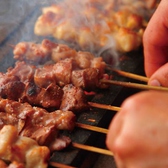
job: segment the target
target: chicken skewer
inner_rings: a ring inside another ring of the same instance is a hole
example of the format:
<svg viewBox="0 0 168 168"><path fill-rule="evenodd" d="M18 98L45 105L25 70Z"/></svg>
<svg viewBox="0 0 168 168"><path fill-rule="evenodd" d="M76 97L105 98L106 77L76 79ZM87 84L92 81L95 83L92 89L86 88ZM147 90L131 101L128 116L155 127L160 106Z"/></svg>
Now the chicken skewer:
<svg viewBox="0 0 168 168"><path fill-rule="evenodd" d="M5 162L9 163L9 168L10 167L16 167L25 168L23 167L30 168L39 168L37 167L43 168L47 168L48 162L47 164L50 154L50 153L49 149L45 146L41 146L34 140L30 138L23 136L18 136L18 133L16 127L11 125L5 125L0 131L0 166L6 168L8 167L8 166Z"/></svg>

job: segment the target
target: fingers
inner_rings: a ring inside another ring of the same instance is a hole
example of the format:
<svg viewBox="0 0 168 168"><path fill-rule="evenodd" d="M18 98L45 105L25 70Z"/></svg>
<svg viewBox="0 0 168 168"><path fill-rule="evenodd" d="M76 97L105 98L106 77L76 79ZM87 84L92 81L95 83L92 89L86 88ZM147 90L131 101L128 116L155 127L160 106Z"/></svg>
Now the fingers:
<svg viewBox="0 0 168 168"><path fill-rule="evenodd" d="M161 86L168 87L168 63L166 63L166 64L159 68L150 78L148 84L150 85L157 86Z"/></svg>
<svg viewBox="0 0 168 168"><path fill-rule="evenodd" d="M134 95L126 99L122 104L120 112L117 113L113 119L109 127L109 132L107 135L106 143L108 148L115 154L115 152L119 153L120 156L123 155L124 151L127 152L125 148L129 146L129 143L125 141L127 140L125 133L129 136L129 133L135 128L130 126L135 124L133 123L135 123L137 129L141 128L141 123L139 124L137 126L137 120L136 117L141 113L136 113L141 110L143 111L144 107L144 106L141 105L146 103L146 94L144 91L143 93ZM153 106L152 103L148 102L148 104L149 106ZM128 143L127 145L125 144Z"/></svg>
<svg viewBox="0 0 168 168"><path fill-rule="evenodd" d="M146 168L153 167L157 168L164 167L168 167L167 157L168 153L168 148L164 148L168 143L168 125L167 123L168 119L167 106L168 98L168 94L163 92L150 91L146 91L134 95L125 100L121 107L121 111L116 114L110 125L109 130L107 137L106 143L108 148L114 153L115 160L118 168L129 168L133 167L140 168Z"/></svg>
<svg viewBox="0 0 168 168"><path fill-rule="evenodd" d="M145 64L145 71L147 76L149 77L161 66L167 62L168 62L168 18L168 1L166 0L162 0L159 5L153 16L150 21L144 34L143 39L144 48Z"/></svg>

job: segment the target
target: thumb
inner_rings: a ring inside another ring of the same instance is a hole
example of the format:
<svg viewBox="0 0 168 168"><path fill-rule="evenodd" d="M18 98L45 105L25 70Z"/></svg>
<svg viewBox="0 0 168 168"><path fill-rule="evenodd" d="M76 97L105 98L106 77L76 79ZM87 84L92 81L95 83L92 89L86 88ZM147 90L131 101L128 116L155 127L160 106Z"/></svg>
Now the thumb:
<svg viewBox="0 0 168 168"><path fill-rule="evenodd" d="M157 86L161 86L168 87L168 63L165 64L158 69L150 78L148 84L150 85Z"/></svg>

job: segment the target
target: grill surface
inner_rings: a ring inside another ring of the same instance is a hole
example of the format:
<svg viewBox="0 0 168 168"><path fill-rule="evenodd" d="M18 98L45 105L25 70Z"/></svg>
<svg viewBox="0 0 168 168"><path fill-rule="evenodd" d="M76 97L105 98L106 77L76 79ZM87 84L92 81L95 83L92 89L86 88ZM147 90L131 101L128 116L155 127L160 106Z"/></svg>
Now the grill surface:
<svg viewBox="0 0 168 168"><path fill-rule="evenodd" d="M24 5L22 10L25 10L24 15L20 18L18 22L9 27L8 28L8 24L4 24L3 16L2 14L0 17L1 29L1 34L4 34L3 38L0 39L0 71L5 72L9 66L13 66L14 62L12 52L12 50L8 44L14 45L21 41L30 41L41 42L44 37L38 37L34 35L33 31L34 23L37 18L41 13L41 6L35 6L31 6L24 9ZM95 153L92 153L70 147L65 150L60 152L54 152L50 160L74 166L83 168L90 167L94 167L93 163L95 160L99 160L96 163L95 168L101 167L112 168L116 168L114 161L112 157L99 155ZM90 98L90 101L105 104L109 104L119 106L126 97L139 91L134 89L124 88L120 86L112 86L107 90L98 90L96 96ZM107 128L115 112L93 108L89 111L84 112L77 117L77 122L83 123L96 126ZM70 133L68 132L63 132L63 134L67 135L71 138L73 142L101 147L104 148L105 146L105 135L98 133L78 128L74 128L76 129ZM125 71L132 72L138 74L143 74L143 55L141 50L123 55L121 55L119 63L116 68L119 68ZM118 76L114 73L114 79L122 81L126 81L130 80L124 77ZM8 31L5 33L3 33L6 27ZM108 55L106 52L104 55Z"/></svg>

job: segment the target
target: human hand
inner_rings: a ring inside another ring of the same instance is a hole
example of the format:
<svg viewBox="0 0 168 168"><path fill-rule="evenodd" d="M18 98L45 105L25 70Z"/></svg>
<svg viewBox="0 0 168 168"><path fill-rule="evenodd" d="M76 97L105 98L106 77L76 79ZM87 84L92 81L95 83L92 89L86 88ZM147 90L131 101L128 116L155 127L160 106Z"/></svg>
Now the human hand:
<svg viewBox="0 0 168 168"><path fill-rule="evenodd" d="M147 76L150 77L151 77L153 73L166 63L168 62L168 1L166 0L162 0L159 5L150 21L144 34L143 41L144 46L145 66L145 71ZM168 71L166 72L162 69L160 72L158 71L157 75L154 76L156 80L158 78L158 75L168 74ZM149 83L152 83L151 79ZM156 85L156 81L155 80L155 83ZM154 79L153 77L152 80Z"/></svg>
<svg viewBox="0 0 168 168"><path fill-rule="evenodd" d="M118 168L168 168L168 158L167 160L168 153L168 146L167 148L168 140L168 112L167 110L168 94L163 92L150 91L146 91L134 95L125 100L121 107L121 111L116 114L111 123L109 129L109 134L108 132L106 143L108 148L114 153L114 157L116 161Z"/></svg>

